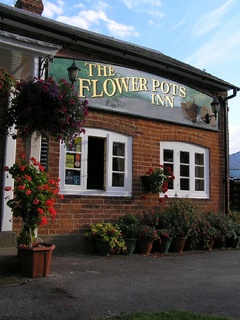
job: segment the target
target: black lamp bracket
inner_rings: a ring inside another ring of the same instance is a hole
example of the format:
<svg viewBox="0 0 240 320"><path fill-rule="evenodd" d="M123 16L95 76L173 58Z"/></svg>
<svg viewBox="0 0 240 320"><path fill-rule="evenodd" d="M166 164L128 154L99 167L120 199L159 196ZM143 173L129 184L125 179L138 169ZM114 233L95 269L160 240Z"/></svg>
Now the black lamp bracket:
<svg viewBox="0 0 240 320"><path fill-rule="evenodd" d="M54 61L53 60L53 56L51 55L47 55L47 56L43 58L39 58L39 72L38 77L41 78L45 72L45 78L49 77L48 76L49 61L50 62Z"/></svg>

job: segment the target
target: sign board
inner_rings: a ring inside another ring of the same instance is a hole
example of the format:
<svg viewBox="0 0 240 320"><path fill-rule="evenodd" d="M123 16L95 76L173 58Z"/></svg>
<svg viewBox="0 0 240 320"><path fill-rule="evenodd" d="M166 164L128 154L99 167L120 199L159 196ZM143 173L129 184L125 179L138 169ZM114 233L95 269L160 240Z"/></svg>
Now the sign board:
<svg viewBox="0 0 240 320"><path fill-rule="evenodd" d="M213 97L210 96L184 85L169 79L145 72L116 65L96 62L77 60L76 65L81 69L78 80L75 86L80 98L88 100L89 104L92 108L100 109L148 118L155 119L214 130L218 130L218 118L212 117L210 123L206 124L203 120L207 113L212 116L211 104ZM68 59L54 59L54 71L52 77L56 78L58 64L62 66L64 60L69 64ZM64 72L66 77L66 67Z"/></svg>

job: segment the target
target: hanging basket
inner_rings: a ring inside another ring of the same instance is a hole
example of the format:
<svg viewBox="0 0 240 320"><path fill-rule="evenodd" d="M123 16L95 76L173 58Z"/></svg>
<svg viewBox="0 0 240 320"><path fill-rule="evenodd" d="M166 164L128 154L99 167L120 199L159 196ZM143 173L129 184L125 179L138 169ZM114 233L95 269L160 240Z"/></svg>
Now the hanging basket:
<svg viewBox="0 0 240 320"><path fill-rule="evenodd" d="M48 134L64 142L68 143L77 132L79 133L83 132L82 125L87 114L87 100L81 100L71 84L63 79L56 82L51 78L45 80L34 78L27 81L22 80L17 84L13 99L8 111L6 124L9 129L15 124L16 128L16 133L12 136L24 139L29 136L34 132L41 134Z"/></svg>

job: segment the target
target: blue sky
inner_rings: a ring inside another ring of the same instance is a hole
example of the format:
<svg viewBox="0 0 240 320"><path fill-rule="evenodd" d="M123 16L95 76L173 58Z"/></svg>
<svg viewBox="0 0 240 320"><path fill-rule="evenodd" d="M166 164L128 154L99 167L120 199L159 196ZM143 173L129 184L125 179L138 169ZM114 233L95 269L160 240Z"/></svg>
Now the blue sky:
<svg viewBox="0 0 240 320"><path fill-rule="evenodd" d="M81 1L75 0L43 0L44 8L43 16L61 22L126 41L159 51L167 55L196 67L233 84L240 87L240 19L239 0L167 0L85 0ZM230 154L240 151L240 91L237 96L229 101ZM3 4L14 5L14 0L0 0ZM233 93L230 90L229 95Z"/></svg>

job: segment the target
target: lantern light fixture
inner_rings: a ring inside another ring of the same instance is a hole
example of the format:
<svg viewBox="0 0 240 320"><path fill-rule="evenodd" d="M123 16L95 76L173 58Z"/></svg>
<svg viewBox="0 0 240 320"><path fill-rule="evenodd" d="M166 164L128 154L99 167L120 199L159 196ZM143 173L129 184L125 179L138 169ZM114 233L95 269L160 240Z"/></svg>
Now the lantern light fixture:
<svg viewBox="0 0 240 320"><path fill-rule="evenodd" d="M219 111L219 105L220 105L219 101L217 97L214 97L213 100L210 105L211 105L212 110L213 114L211 115L208 114L210 113L206 113L205 117L202 117L202 120L207 124L209 124L212 118L215 117L216 120L217 116L217 115Z"/></svg>
<svg viewBox="0 0 240 320"><path fill-rule="evenodd" d="M77 67L75 63L75 58L71 66L67 68L68 72L69 81L72 83L73 86L76 81L77 81L79 72L81 69Z"/></svg>

